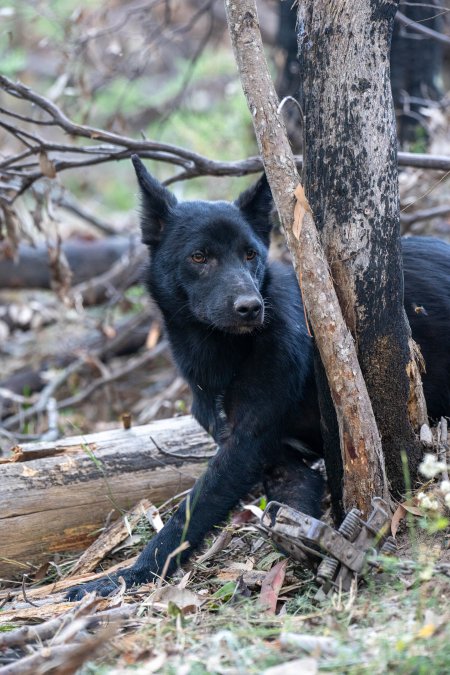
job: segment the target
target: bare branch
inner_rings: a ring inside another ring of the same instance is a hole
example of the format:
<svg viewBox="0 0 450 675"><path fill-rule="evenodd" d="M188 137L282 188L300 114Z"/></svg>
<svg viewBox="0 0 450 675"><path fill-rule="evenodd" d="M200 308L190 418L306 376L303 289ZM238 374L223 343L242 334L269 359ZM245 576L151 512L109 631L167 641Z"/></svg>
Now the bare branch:
<svg viewBox="0 0 450 675"><path fill-rule="evenodd" d="M430 28L407 17L406 15L399 11L397 11L395 18L397 22L404 26L409 28L418 33L434 40L449 47L450 43L450 37L440 32Z"/></svg>
<svg viewBox="0 0 450 675"><path fill-rule="evenodd" d="M450 214L450 205L440 205L427 209L420 210L410 213L401 213L400 218L402 225L408 228L413 224L425 220L429 220L433 218L446 216L446 215Z"/></svg>
<svg viewBox="0 0 450 675"><path fill-rule="evenodd" d="M74 122L53 102L22 84L0 75L0 85L7 94L33 106L29 114L18 113L4 104L0 109L0 115L16 119L25 124L56 127L73 139L70 143L51 141L31 131L13 126L10 122L0 118L0 126L14 138L25 145L26 149L5 157L0 163L0 200L11 205L16 198L44 176L39 157L44 153L48 155L56 173L67 170L127 159L134 153L138 153L142 158L155 160L179 166L182 170L168 180L167 184L200 176L241 176L259 172L263 169L261 158L256 156L233 162L214 160L182 147L141 138L136 139ZM398 153L399 165L438 170L450 171L450 157L408 153ZM77 138L89 139L92 145L75 145ZM295 158L298 169L302 163L302 157Z"/></svg>
<svg viewBox="0 0 450 675"><path fill-rule="evenodd" d="M113 235L118 233L118 229L112 226L107 222L101 219L83 207L73 196L66 192L64 192L55 199L55 203L60 207L74 214L107 235Z"/></svg>
<svg viewBox="0 0 450 675"><path fill-rule="evenodd" d="M95 380L84 390L75 395L58 402L57 409L61 409L76 406L80 404L90 397L98 388L106 385L130 374L146 365L164 352L168 348L168 343L163 340L154 348L145 352L134 359L127 361L126 365L117 369L101 378Z"/></svg>

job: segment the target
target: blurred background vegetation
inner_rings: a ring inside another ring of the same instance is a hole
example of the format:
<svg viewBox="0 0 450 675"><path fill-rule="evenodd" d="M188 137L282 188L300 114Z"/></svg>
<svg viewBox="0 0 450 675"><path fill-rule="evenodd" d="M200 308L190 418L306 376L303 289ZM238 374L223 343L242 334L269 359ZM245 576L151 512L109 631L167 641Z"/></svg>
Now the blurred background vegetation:
<svg viewBox="0 0 450 675"><path fill-rule="evenodd" d="M242 93L226 31L224 13L211 11L216 2L147 2L104 0L100 2L67 0L39 1L17 0L13 3L2 0L0 4L2 72L12 78L18 78L56 103L75 121L135 137L141 135L151 139L183 146L215 159L234 160L257 154L246 104ZM96 168L62 174L60 178L71 191L105 216L116 217L122 212L127 220L136 205L136 184L129 162L125 161ZM179 197L232 198L248 180L201 178L175 186ZM162 180L175 172L173 168L154 162L149 164L151 171ZM273 10L274 29L277 17Z"/></svg>
<svg viewBox="0 0 450 675"><path fill-rule="evenodd" d="M257 154L251 121L241 89L227 32L222 0L89 0L80 3L74 0L0 0L0 55L3 75L21 82L59 107L73 121L133 138L144 138L180 146L217 160L238 160ZM159 323L141 284L142 254L134 255L138 233L138 200L135 176L129 159L50 174L41 178L14 200L14 218L3 222L3 242L0 236L0 267L0 286L13 287L0 290L0 363L3 389L22 400L0 399L0 415L4 422L0 443L5 451L19 439L30 440L48 432L47 410L11 424L13 416L31 408L47 383L62 372L62 383L54 394L59 403L81 393L99 373L98 368L86 365L66 378L63 371L83 352L91 356L101 345L101 362L116 373L135 351L158 339ZM99 390L80 403L60 406L54 435L87 431L116 425L121 413L131 409L137 422L188 411L189 394L164 355L146 368ZM35 120L45 119L40 110L0 92L2 120L53 142L89 147L90 140L65 134L56 126L32 125L5 113L6 107L16 115L30 115ZM175 183L172 188L179 198L234 199L254 178L204 177ZM111 282L99 302L85 302L85 295L77 296L77 283L100 274L121 260L123 269L138 267L138 273ZM260 12L271 60L282 58L281 49L275 46L278 21L278 2L262 2ZM2 128L0 134L3 161L27 148L26 142ZM148 168L162 181L180 171L173 165L148 160ZM98 266L91 258L94 243L107 241L112 251ZM125 325L126 345L106 355L104 349ZM51 268L52 280L28 280L28 272L41 273L41 262ZM10 200L9 186L18 174L6 169L2 195ZM59 295L30 286L44 286L52 285ZM57 250L53 267L45 249ZM73 210L62 204L61 195L76 205ZM59 243L73 270L66 269ZM71 272L75 293L68 291ZM134 325L135 317L142 315L142 324ZM48 153L50 164L56 156Z"/></svg>

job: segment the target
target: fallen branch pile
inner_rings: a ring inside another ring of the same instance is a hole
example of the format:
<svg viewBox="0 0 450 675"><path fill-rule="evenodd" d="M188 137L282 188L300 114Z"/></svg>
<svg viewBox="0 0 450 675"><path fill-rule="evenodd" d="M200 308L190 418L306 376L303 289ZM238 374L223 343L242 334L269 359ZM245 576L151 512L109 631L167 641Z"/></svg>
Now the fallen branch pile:
<svg viewBox="0 0 450 675"><path fill-rule="evenodd" d="M66 674L75 673L87 659L91 659L106 647L111 639L124 624L124 620L130 617L137 609L132 606L115 607L95 613L105 601L88 595L79 606L72 607L59 616L52 618L37 626L25 626L9 632L0 634L0 650L3 654L2 661L12 661L0 668L0 675L31 675L51 671ZM103 626L93 635L87 631ZM37 649L29 654L31 645Z"/></svg>

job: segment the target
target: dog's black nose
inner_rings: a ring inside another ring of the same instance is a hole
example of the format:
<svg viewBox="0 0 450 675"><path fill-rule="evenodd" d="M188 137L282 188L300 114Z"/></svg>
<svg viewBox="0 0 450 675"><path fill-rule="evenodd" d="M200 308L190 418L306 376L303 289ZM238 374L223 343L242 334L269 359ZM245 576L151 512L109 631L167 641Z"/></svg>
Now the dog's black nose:
<svg viewBox="0 0 450 675"><path fill-rule="evenodd" d="M240 318L248 320L257 320L260 316L263 309L262 300L255 295L250 295L248 296L239 296L234 303L234 309Z"/></svg>

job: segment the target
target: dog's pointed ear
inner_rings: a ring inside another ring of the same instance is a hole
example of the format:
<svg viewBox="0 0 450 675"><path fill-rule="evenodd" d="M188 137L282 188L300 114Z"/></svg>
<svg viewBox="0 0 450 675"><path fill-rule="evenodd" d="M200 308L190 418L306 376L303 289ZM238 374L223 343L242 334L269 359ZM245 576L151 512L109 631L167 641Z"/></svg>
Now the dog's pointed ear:
<svg viewBox="0 0 450 675"><path fill-rule="evenodd" d="M150 246L159 242L167 222L171 210L177 203L176 197L148 172L141 160L137 155L132 155L132 159L139 185L141 189L142 206L141 211L141 221L142 237L143 243Z"/></svg>
<svg viewBox="0 0 450 675"><path fill-rule="evenodd" d="M270 188L265 174L264 173L256 183L242 193L235 202L252 228L268 248L270 243L270 234L272 227L270 213L273 206L273 200Z"/></svg>

